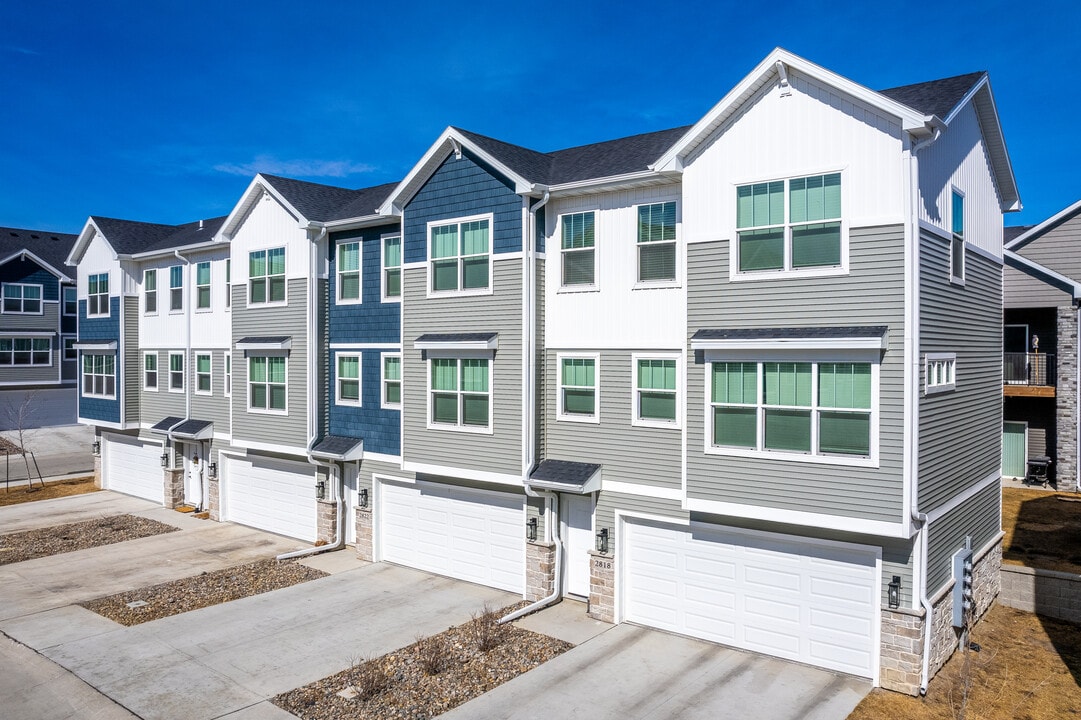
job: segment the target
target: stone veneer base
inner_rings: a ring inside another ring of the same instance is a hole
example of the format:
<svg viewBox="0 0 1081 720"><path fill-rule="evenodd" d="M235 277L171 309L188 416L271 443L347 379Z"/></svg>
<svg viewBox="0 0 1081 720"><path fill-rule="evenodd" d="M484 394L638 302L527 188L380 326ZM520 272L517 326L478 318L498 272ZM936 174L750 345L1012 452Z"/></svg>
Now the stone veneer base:
<svg viewBox="0 0 1081 720"><path fill-rule="evenodd" d="M355 512L355 519L356 541L355 548L358 559L370 562L374 561L372 513L370 508L357 508Z"/></svg>

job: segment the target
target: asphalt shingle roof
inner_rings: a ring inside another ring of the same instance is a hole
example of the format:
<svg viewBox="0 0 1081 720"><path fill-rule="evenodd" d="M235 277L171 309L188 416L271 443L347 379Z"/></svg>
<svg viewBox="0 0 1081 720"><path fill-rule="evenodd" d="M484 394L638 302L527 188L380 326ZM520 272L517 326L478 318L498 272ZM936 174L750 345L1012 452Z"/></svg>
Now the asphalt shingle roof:
<svg viewBox="0 0 1081 720"><path fill-rule="evenodd" d="M945 118L965 95L986 74L985 70L946 78L892 88L878 91L883 95L925 114Z"/></svg>
<svg viewBox="0 0 1081 720"><path fill-rule="evenodd" d="M1004 233L1003 240L1004 244L1008 243L1033 228L1034 226L1030 225L1028 226L1018 226L1004 227Z"/></svg>
<svg viewBox="0 0 1081 720"><path fill-rule="evenodd" d="M470 342L487 342L497 337L499 333L493 332L480 332L476 333L432 333L424 334L416 338L415 343L447 343Z"/></svg>
<svg viewBox="0 0 1081 720"><path fill-rule="evenodd" d="M692 339L699 340L795 339L851 338L860 337L880 337L887 332L887 326L832 326L828 327L726 329L703 329L696 332Z"/></svg>
<svg viewBox="0 0 1081 720"><path fill-rule="evenodd" d="M364 441L361 439L343 436L327 435L311 449L313 453L328 455L345 455L355 448L358 444Z"/></svg>
<svg viewBox="0 0 1081 720"><path fill-rule="evenodd" d="M551 482L571 486L583 486L601 469L601 465L590 463L549 459L542 461L530 475L531 480Z"/></svg>
<svg viewBox="0 0 1081 720"><path fill-rule="evenodd" d="M25 249L30 251L57 270L74 277L72 269L65 267L65 261L77 237L71 234L3 227L0 227L0 259L8 257Z"/></svg>

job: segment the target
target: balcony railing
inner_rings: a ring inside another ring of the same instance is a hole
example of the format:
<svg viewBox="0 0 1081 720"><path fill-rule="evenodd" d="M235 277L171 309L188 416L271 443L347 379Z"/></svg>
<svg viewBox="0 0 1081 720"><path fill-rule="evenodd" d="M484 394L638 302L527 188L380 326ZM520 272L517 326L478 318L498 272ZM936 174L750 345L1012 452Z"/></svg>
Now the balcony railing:
<svg viewBox="0 0 1081 720"><path fill-rule="evenodd" d="M1005 385L1013 385L1051 387L1056 386L1056 367L1054 354L1034 353L1004 353L1003 371Z"/></svg>

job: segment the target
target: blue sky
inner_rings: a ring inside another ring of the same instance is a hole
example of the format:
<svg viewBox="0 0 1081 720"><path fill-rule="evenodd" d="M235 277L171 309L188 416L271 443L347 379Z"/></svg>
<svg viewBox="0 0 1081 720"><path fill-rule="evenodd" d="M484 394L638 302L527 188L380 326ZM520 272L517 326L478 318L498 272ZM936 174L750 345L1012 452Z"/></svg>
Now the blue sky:
<svg viewBox="0 0 1081 720"><path fill-rule="evenodd" d="M176 224L229 213L256 171L353 188L400 180L448 124L544 151L693 123L777 45L872 88L878 89L988 69L1025 208L1005 218L1008 225L1037 223L1081 198L1081 146L1074 131L1081 106L1076 80L1081 3L1061 1L906 4L866 3L590 2L523 4L500 2L285 2L233 3L165 0L114 2L37 1L0 4L0 225L76 233L90 214Z"/></svg>

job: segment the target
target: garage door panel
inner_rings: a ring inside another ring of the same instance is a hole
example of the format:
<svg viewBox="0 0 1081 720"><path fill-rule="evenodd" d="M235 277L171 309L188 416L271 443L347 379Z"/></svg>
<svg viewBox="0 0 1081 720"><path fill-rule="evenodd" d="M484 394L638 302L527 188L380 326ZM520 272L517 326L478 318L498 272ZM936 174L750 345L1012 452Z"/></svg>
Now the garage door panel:
<svg viewBox="0 0 1081 720"><path fill-rule="evenodd" d="M161 445L157 443L145 443L135 438L112 436L104 436L103 441L105 460L103 470L105 485L108 489L160 503L164 503L164 486L160 461Z"/></svg>
<svg viewBox="0 0 1081 720"><path fill-rule="evenodd" d="M875 557L869 552L809 543L796 538L711 529L668 526L661 523L629 522L626 526L623 602L625 619L781 657L867 677L872 676L874 624L877 617L877 573Z"/></svg>
<svg viewBox="0 0 1081 720"><path fill-rule="evenodd" d="M316 539L317 506L314 489L315 476L314 467L305 463L294 463L256 458L226 458L226 472L224 480L225 517L231 521L310 542Z"/></svg>

